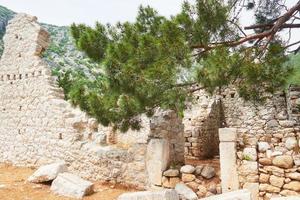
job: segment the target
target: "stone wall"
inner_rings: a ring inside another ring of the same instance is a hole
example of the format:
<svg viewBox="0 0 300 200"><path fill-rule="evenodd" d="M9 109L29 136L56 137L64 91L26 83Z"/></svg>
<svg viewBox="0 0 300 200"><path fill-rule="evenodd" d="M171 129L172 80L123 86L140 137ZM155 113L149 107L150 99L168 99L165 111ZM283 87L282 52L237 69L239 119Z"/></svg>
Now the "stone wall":
<svg viewBox="0 0 300 200"><path fill-rule="evenodd" d="M247 102L240 98L234 89L227 89L221 94L225 117L227 127L236 127L238 132L237 141L237 161L240 187L250 189L256 199L269 199L275 196L282 196L299 195L300 187L299 138L300 135L299 130L296 106L299 98L299 88L291 87L287 93L281 92L267 98L266 102L262 104L254 104Z"/></svg>
<svg viewBox="0 0 300 200"><path fill-rule="evenodd" d="M0 162L6 162L21 166L38 166L60 160L66 161L70 171L90 180L101 180L121 183L143 188L151 184L152 169L148 166L158 161L158 157L149 157L150 150L154 150L154 155L164 154L167 158L162 169L155 171L159 177L172 160L179 162L183 160L183 127L180 119L172 112L160 112L152 119L142 117L142 124L143 128L139 131L130 131L124 134L115 132L110 128L103 127L78 109L72 107L70 103L65 101L62 90L57 85L48 67L39 56L47 47L49 39L48 33L37 23L37 18L23 14L19 14L9 22L4 40L5 44L5 49L0 62L0 110ZM152 139L164 140L168 145L163 149L151 149Z"/></svg>
<svg viewBox="0 0 300 200"><path fill-rule="evenodd" d="M183 123L184 123L185 149L185 159L203 159L212 158L219 155L219 142L218 129L223 126L224 119L221 102L218 96L211 96L201 89L195 96L195 103L188 105L187 111L185 111Z"/></svg>

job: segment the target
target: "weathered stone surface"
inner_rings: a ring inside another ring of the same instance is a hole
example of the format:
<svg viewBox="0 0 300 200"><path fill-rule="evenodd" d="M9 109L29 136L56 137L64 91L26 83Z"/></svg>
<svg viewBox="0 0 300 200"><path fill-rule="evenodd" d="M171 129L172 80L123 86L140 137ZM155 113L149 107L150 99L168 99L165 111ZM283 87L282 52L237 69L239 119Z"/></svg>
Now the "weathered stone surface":
<svg viewBox="0 0 300 200"><path fill-rule="evenodd" d="M198 189L197 195L201 198L201 197L205 197L205 196L207 192L207 188L205 186L201 185L200 186L199 184Z"/></svg>
<svg viewBox="0 0 300 200"><path fill-rule="evenodd" d="M159 200L179 200L179 197L176 191L174 190L170 190L166 189L168 190L156 191L155 192L147 191L141 192L125 193L120 196L119 196L117 200Z"/></svg>
<svg viewBox="0 0 300 200"><path fill-rule="evenodd" d="M164 176L169 177L175 177L179 176L179 170L175 169L170 169L166 171L163 173Z"/></svg>
<svg viewBox="0 0 300 200"><path fill-rule="evenodd" d="M300 200L300 197L295 196L291 196L289 197L276 197L270 199L272 200Z"/></svg>
<svg viewBox="0 0 300 200"><path fill-rule="evenodd" d="M260 158L259 161L260 164L265 165L272 165L272 160L269 158Z"/></svg>
<svg viewBox="0 0 300 200"><path fill-rule="evenodd" d="M296 196L300 194L294 191L288 190L282 190L280 193L281 195L286 196Z"/></svg>
<svg viewBox="0 0 300 200"><path fill-rule="evenodd" d="M219 138L220 142L235 142L237 138L237 130L234 128L220 128L219 131Z"/></svg>
<svg viewBox="0 0 300 200"><path fill-rule="evenodd" d="M268 174L261 173L259 177L259 182L262 183L268 183L269 181L270 175Z"/></svg>
<svg viewBox="0 0 300 200"><path fill-rule="evenodd" d="M236 190L238 191L229 192L219 195L217 195L201 199L202 200L241 200L239 199L244 200L253 200L251 199L251 195L250 191L246 190Z"/></svg>
<svg viewBox="0 0 300 200"><path fill-rule="evenodd" d="M170 155L169 148L169 143L167 140L163 139L151 139L151 140L148 145L147 150L147 159L146 157L147 168L150 184L157 185L159 185L158 186L162 184L162 176L163 172L167 169L169 162L169 153Z"/></svg>
<svg viewBox="0 0 300 200"><path fill-rule="evenodd" d="M51 181L55 179L58 175L60 173L66 172L67 171L67 167L65 163L63 162L58 162L60 163L55 163L47 165L42 166L36 171L28 178L28 181L34 183L39 183Z"/></svg>
<svg viewBox="0 0 300 200"><path fill-rule="evenodd" d="M245 148L243 151L243 158L250 161L256 161L257 159L257 152L255 148Z"/></svg>
<svg viewBox="0 0 300 200"><path fill-rule="evenodd" d="M286 148L290 150L294 149L298 144L298 143L295 137L291 137L287 138L287 139L285 143Z"/></svg>
<svg viewBox="0 0 300 200"><path fill-rule="evenodd" d="M189 188L189 187L182 183L180 183L176 185L175 188L176 191L179 195L188 200L197 200L198 198L195 192L193 192L193 190Z"/></svg>
<svg viewBox="0 0 300 200"><path fill-rule="evenodd" d="M220 156L221 178L221 182L222 190L223 192L227 192L239 189L239 183L237 169L236 161L237 159L236 155L237 155L235 139L236 141L236 129L219 129L220 143L219 147L220 149ZM231 135L230 137L228 136L227 138L227 135Z"/></svg>
<svg viewBox="0 0 300 200"><path fill-rule="evenodd" d="M273 193L278 193L280 192L280 188L267 184L260 184L259 187L259 191L261 191Z"/></svg>
<svg viewBox="0 0 300 200"><path fill-rule="evenodd" d="M300 192L300 181L291 181L291 182L284 185L283 188L288 190L297 191L295 192Z"/></svg>
<svg viewBox="0 0 300 200"><path fill-rule="evenodd" d="M216 174L215 169L213 167L209 166L205 166L202 170L201 172L201 176L207 179L209 179L213 178Z"/></svg>
<svg viewBox="0 0 300 200"><path fill-rule="evenodd" d="M243 187L243 189L248 189L246 190L250 191L251 195L251 200L258 200L259 192L259 183L245 183Z"/></svg>
<svg viewBox="0 0 300 200"><path fill-rule="evenodd" d="M196 176L192 174L187 174L183 173L182 176L182 181L185 182L190 182L195 180L196 178Z"/></svg>
<svg viewBox="0 0 300 200"><path fill-rule="evenodd" d="M300 181L300 173L296 172L292 172L294 173L286 173L285 176L291 179Z"/></svg>
<svg viewBox="0 0 300 200"><path fill-rule="evenodd" d="M254 161L248 161L244 160L241 165L239 169L239 170L242 175L246 175L257 174L258 170L258 163Z"/></svg>
<svg viewBox="0 0 300 200"><path fill-rule="evenodd" d="M269 143L265 142L258 142L258 148L259 152L266 152L269 148L270 150L270 146Z"/></svg>
<svg viewBox="0 0 300 200"><path fill-rule="evenodd" d="M200 165L195 167L195 172L193 172L197 175L201 175L201 173L204 167L203 165Z"/></svg>
<svg viewBox="0 0 300 200"><path fill-rule="evenodd" d="M272 162L273 164L274 165L282 168L289 169L287 168L292 168L294 163L292 156L284 155L282 156L278 156L274 158Z"/></svg>
<svg viewBox="0 0 300 200"><path fill-rule="evenodd" d="M185 165L181 167L180 172L183 173L190 174L194 173L195 169L195 167L190 165Z"/></svg>
<svg viewBox="0 0 300 200"><path fill-rule="evenodd" d="M198 190L198 188L199 184L193 181L192 182L184 183L195 192L199 191Z"/></svg>
<svg viewBox="0 0 300 200"><path fill-rule="evenodd" d="M84 180L77 176L69 173L60 173L54 181L53 181L50 190L59 195L76 198L81 198L93 192L93 183L92 183L88 181Z"/></svg>
<svg viewBox="0 0 300 200"><path fill-rule="evenodd" d="M281 188L283 186L285 178L276 176L275 175L271 175L269 180L271 185Z"/></svg>

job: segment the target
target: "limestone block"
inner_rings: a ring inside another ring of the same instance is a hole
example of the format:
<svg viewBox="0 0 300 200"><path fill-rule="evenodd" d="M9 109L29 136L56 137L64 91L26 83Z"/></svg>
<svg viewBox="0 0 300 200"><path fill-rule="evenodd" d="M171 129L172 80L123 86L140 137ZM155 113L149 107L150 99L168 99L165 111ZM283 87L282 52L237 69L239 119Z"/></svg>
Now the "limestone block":
<svg viewBox="0 0 300 200"><path fill-rule="evenodd" d="M297 145L298 143L297 139L294 137L290 137L286 139L285 143L285 147L290 150L294 149Z"/></svg>
<svg viewBox="0 0 300 200"><path fill-rule="evenodd" d="M201 172L201 176L207 179L209 179L213 178L216 174L215 169L213 167L209 166L205 166Z"/></svg>
<svg viewBox="0 0 300 200"><path fill-rule="evenodd" d="M60 173L66 172L67 171L67 167L65 163L63 162L57 162L59 163L55 163L47 165L42 166L30 176L27 180L30 182L35 183L39 183L51 181L55 179L58 175Z"/></svg>
<svg viewBox="0 0 300 200"><path fill-rule="evenodd" d="M247 160L254 161L258 160L257 159L257 153L256 148L245 148L243 151L243 158Z"/></svg>
<svg viewBox="0 0 300 200"><path fill-rule="evenodd" d="M201 199L202 200L240 200L252 200L251 197L251 192L245 189L241 190L237 190L232 192L228 192L220 195L217 195Z"/></svg>
<svg viewBox="0 0 300 200"><path fill-rule="evenodd" d="M274 193L278 193L280 192L280 188L267 184L260 184L259 187L259 191L266 192Z"/></svg>
<svg viewBox="0 0 300 200"><path fill-rule="evenodd" d="M198 198L195 192L187 186L186 185L182 183L178 183L175 187L176 192L180 195L179 196L184 198L188 200L197 200Z"/></svg>
<svg viewBox="0 0 300 200"><path fill-rule="evenodd" d="M129 193L125 193L119 196L117 200L159 200L179 200L179 197L175 190L170 189L166 189L164 190L152 192L150 191L137 192Z"/></svg>
<svg viewBox="0 0 300 200"><path fill-rule="evenodd" d="M220 142L233 142L237 140L237 132L236 128L220 128L219 131L219 138Z"/></svg>
<svg viewBox="0 0 300 200"><path fill-rule="evenodd" d="M180 172L183 173L191 174L194 173L195 169L196 168L190 165L185 165L181 167Z"/></svg>
<svg viewBox="0 0 300 200"><path fill-rule="evenodd" d="M285 175L286 177L291 179L300 181L300 173L296 172L292 172L294 173L286 173Z"/></svg>
<svg viewBox="0 0 300 200"><path fill-rule="evenodd" d="M272 162L273 162L273 165L283 168L288 169L288 168L292 168L294 163L292 156L286 155L282 155L284 156L278 156L274 158Z"/></svg>
<svg viewBox="0 0 300 200"><path fill-rule="evenodd" d="M300 197L298 196L290 196L288 197L276 197L270 199L272 200L300 200Z"/></svg>
<svg viewBox="0 0 300 200"><path fill-rule="evenodd" d="M246 183L243 185L243 189L248 189L246 190L250 191L251 195L251 200L258 200L259 194L259 183Z"/></svg>
<svg viewBox="0 0 300 200"><path fill-rule="evenodd" d="M92 183L88 181L84 180L77 176L69 173L60 173L54 181L53 181L50 190L59 195L76 198L81 198L93 192L93 183Z"/></svg>
<svg viewBox="0 0 300 200"><path fill-rule="evenodd" d="M236 159L237 161L236 154L236 146L235 142L220 142L219 146L220 152L220 157L221 177L221 182L222 190L223 192L227 192L240 189L239 188L239 183L237 170ZM224 136L228 131L229 130L225 129L226 131L221 132L222 128L218 130L222 133L220 134L221 136L224 132ZM235 138L223 138L223 140L232 140ZM231 133L236 129L230 129Z"/></svg>
<svg viewBox="0 0 300 200"><path fill-rule="evenodd" d="M259 152L266 152L269 148L270 150L270 146L269 143L265 142L258 142L258 148Z"/></svg>
<svg viewBox="0 0 300 200"><path fill-rule="evenodd" d="M182 176L182 181L185 182L190 182L195 180L196 178L196 176L192 174L187 174L183 173Z"/></svg>
<svg viewBox="0 0 300 200"><path fill-rule="evenodd" d="M276 176L275 175L271 175L269 180L271 185L281 188L283 186L285 178Z"/></svg>
<svg viewBox="0 0 300 200"><path fill-rule="evenodd" d="M179 170L177 169L170 169L166 171L163 173L164 176L169 177L175 177L179 176Z"/></svg>
<svg viewBox="0 0 300 200"><path fill-rule="evenodd" d="M283 186L284 189L292 190L293 191L300 192L300 181L292 181L288 183Z"/></svg>
<svg viewBox="0 0 300 200"><path fill-rule="evenodd" d="M146 160L147 170L150 184L154 185L158 185L158 186L162 184L162 178L163 172L167 169L169 162L169 158L170 154L169 149L169 142L165 139L151 139L147 147L147 151Z"/></svg>

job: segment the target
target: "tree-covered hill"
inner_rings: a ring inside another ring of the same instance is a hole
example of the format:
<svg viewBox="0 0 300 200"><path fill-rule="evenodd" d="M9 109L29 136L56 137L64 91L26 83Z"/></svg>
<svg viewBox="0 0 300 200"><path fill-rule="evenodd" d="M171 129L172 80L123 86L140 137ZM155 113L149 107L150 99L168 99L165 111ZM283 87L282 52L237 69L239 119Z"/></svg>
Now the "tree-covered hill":
<svg viewBox="0 0 300 200"><path fill-rule="evenodd" d="M58 26L42 23L42 26L50 33L51 37L51 44L47 50L44 54L44 58L49 64L53 70L52 71L73 69L82 71L88 73L94 64L94 63L81 52L76 49L74 45L72 37L69 31L69 27L65 26ZM0 5L0 57L3 51L3 41L2 39L6 29L8 22L16 13Z"/></svg>

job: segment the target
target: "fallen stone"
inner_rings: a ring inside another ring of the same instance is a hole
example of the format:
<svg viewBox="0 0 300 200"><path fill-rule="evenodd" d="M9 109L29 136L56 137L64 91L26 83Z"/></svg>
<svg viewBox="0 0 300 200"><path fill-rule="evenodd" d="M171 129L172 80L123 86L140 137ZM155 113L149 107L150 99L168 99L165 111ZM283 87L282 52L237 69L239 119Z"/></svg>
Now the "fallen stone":
<svg viewBox="0 0 300 200"><path fill-rule="evenodd" d="M209 179L213 178L216 174L215 169L213 167L209 166L205 166L202 171L201 174L201 176L207 179Z"/></svg>
<svg viewBox="0 0 300 200"><path fill-rule="evenodd" d="M195 180L196 178L196 176L192 174L187 174L183 173L182 176L182 181L185 182L190 182Z"/></svg>
<svg viewBox="0 0 300 200"><path fill-rule="evenodd" d="M81 198L85 196L86 195L93 193L93 183L90 182L70 173L60 173L54 181L53 181L50 190L59 195L76 198Z"/></svg>
<svg viewBox="0 0 300 200"><path fill-rule="evenodd" d="M175 177L179 176L179 170L175 169L170 169L166 171L163 173L164 176L169 177Z"/></svg>
<svg viewBox="0 0 300 200"><path fill-rule="evenodd" d="M285 169L292 168L294 163L292 156L286 155L282 155L284 156L278 156L274 158L272 162L273 164L274 165L278 167L285 168Z"/></svg>
<svg viewBox="0 0 300 200"><path fill-rule="evenodd" d="M231 192L224 193L224 194L212 196L206 198L200 199L203 200L251 200L251 194L249 190L243 189L244 190L239 190Z"/></svg>
<svg viewBox="0 0 300 200"><path fill-rule="evenodd" d="M204 167L203 165L198 165L200 166L196 166L195 169L195 174L197 175L201 175L201 173Z"/></svg>
<svg viewBox="0 0 300 200"><path fill-rule="evenodd" d="M181 167L180 172L183 173L190 174L194 173L195 169L196 168L190 165L185 165Z"/></svg>
<svg viewBox="0 0 300 200"><path fill-rule="evenodd" d="M188 200L197 200L198 198L195 192L187 186L185 184L181 183L180 183L176 185L175 188L176 191L179 195L180 196Z"/></svg>
<svg viewBox="0 0 300 200"><path fill-rule="evenodd" d="M67 167L65 163L63 162L58 162L60 163L55 163L47 165L42 166L30 176L27 180L30 182L35 183L39 183L51 181L55 179L58 175L60 173L66 172L67 171Z"/></svg>
<svg viewBox="0 0 300 200"><path fill-rule="evenodd" d="M129 193L125 193L119 196L117 200L179 200L179 197L176 191L171 189L166 189L164 190L152 192L150 191L137 192Z"/></svg>

